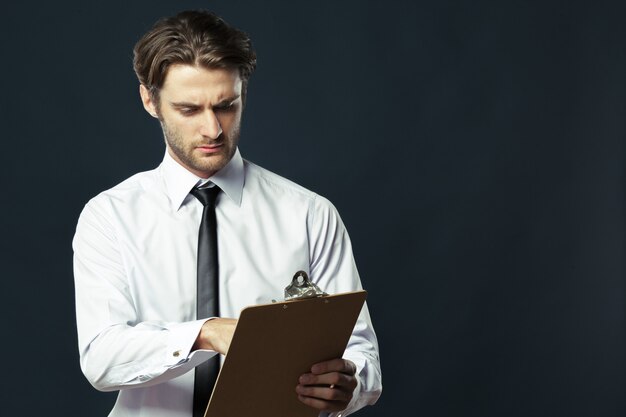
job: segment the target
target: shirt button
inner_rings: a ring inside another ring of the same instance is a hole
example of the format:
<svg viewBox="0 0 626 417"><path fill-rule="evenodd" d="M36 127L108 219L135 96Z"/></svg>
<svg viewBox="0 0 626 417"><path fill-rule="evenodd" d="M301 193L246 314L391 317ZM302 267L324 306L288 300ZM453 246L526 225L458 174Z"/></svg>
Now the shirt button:
<svg viewBox="0 0 626 417"><path fill-rule="evenodd" d="M174 352L173 351L173 356L175 357L179 357L181 352L182 351L178 350Z"/></svg>

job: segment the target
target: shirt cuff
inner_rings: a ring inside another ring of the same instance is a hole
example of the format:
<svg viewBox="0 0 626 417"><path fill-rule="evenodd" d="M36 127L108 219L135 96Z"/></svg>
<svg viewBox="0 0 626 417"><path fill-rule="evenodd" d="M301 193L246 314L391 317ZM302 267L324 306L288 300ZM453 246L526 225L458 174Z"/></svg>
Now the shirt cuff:
<svg viewBox="0 0 626 417"><path fill-rule="evenodd" d="M167 346L165 353L166 356L164 362L165 366L169 368L177 366L187 362L192 348L204 323L211 319L204 319L176 324L169 328L169 334Z"/></svg>

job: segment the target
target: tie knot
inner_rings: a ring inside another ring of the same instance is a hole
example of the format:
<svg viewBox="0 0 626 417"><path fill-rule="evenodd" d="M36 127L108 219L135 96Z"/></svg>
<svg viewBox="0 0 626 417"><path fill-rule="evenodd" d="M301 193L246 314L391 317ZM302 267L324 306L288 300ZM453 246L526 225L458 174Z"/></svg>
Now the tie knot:
<svg viewBox="0 0 626 417"><path fill-rule="evenodd" d="M192 189L190 193L200 201L205 207L208 206L214 207L217 196L221 189L215 185L211 187L206 187L200 188L196 187Z"/></svg>

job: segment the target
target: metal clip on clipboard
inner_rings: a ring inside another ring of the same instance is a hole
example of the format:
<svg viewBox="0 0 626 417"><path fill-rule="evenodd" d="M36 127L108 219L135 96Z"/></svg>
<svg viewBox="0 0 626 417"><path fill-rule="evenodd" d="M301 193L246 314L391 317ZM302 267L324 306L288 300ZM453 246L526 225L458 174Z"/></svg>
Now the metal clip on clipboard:
<svg viewBox="0 0 626 417"><path fill-rule="evenodd" d="M285 301L289 300L319 297L329 295L323 291L315 284L310 280L306 272L302 271L295 272L295 274L290 285L287 286L284 291Z"/></svg>

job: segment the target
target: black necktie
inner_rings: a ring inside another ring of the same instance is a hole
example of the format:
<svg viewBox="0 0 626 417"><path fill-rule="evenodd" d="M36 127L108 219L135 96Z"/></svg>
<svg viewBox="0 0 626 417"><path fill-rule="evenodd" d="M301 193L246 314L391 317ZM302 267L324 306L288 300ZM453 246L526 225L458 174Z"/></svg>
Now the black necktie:
<svg viewBox="0 0 626 417"><path fill-rule="evenodd" d="M199 232L197 260L197 319L219 316L218 256L215 205L216 199L220 189L216 186L208 188L194 188L191 192L204 206ZM219 354L195 368L195 375L193 405L193 417L203 417L219 371Z"/></svg>

